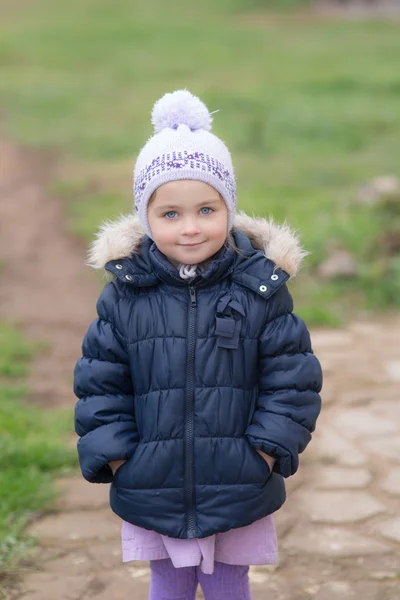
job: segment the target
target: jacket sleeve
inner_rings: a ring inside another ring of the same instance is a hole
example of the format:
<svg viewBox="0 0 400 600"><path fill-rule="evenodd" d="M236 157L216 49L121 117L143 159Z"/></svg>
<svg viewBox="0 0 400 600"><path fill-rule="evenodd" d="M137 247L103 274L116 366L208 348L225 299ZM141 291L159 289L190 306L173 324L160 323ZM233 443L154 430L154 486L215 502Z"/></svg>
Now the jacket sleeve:
<svg viewBox="0 0 400 600"><path fill-rule="evenodd" d="M321 408L321 399L319 393L322 387L322 373L320 363L313 353L309 333L303 321L293 313L293 302L286 285L283 285L271 299L265 324L259 340L259 393L255 413L245 433L248 440L253 447L273 456L276 460L273 471L285 477L289 477L297 471L299 463L299 454L304 451L310 440Z"/></svg>
<svg viewBox="0 0 400 600"><path fill-rule="evenodd" d="M139 440L134 414L134 395L125 340L115 326L114 314L118 305L118 295L113 282L106 284L97 303L98 318L93 321L86 332L82 346L82 357L77 361L74 371L74 393L79 399L75 406L75 430L80 438L77 444L80 465L83 477L93 483L107 483L113 480L112 472L107 463L111 461L127 459L133 454Z"/></svg>

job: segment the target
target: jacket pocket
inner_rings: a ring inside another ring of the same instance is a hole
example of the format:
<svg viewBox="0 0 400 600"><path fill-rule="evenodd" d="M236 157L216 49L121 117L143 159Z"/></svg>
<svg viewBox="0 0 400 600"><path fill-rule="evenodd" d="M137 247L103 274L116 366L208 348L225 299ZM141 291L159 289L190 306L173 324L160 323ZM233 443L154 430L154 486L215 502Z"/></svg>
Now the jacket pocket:
<svg viewBox="0 0 400 600"><path fill-rule="evenodd" d="M263 486L271 475L271 471L267 463L262 456L260 456L255 448L251 445L249 441L245 438L251 454L253 457L255 466L254 470L258 473L260 473L260 482Z"/></svg>
<svg viewBox="0 0 400 600"><path fill-rule="evenodd" d="M123 479L125 470L127 467L131 462L135 455L136 449L135 451L131 457L124 463L118 468L113 477L113 481L117 488L118 487L119 487L121 480L121 476ZM126 487L126 481L124 486L121 487Z"/></svg>
<svg viewBox="0 0 400 600"><path fill-rule="evenodd" d="M262 462L262 465L264 469L265 479L268 479L271 475L271 471L269 466L265 459L253 448L254 453L255 453L258 460Z"/></svg>

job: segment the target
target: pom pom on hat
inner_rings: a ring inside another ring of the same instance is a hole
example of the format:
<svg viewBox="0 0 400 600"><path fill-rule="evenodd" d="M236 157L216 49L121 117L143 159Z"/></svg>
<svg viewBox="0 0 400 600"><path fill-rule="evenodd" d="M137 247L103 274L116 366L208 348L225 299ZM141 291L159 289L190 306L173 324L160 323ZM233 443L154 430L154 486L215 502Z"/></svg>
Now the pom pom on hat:
<svg viewBox="0 0 400 600"><path fill-rule="evenodd" d="M205 104L198 98L186 90L179 90L166 94L154 104L152 115L152 123L154 126L155 133L159 133L166 128L176 129L181 125L186 125L192 132L200 129L210 131L211 129L212 118Z"/></svg>

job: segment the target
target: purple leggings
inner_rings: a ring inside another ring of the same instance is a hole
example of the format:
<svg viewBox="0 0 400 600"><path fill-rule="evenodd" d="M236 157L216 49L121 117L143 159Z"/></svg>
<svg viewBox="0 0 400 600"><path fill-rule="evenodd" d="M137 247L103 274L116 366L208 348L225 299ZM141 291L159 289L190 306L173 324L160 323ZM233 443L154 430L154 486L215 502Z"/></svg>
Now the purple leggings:
<svg viewBox="0 0 400 600"><path fill-rule="evenodd" d="M195 600L198 583L200 583L205 600L251 600L250 586L248 574L249 566L230 565L214 561L214 574L205 574L200 570L200 566L174 568L171 559L150 560L151 576L149 600Z"/></svg>

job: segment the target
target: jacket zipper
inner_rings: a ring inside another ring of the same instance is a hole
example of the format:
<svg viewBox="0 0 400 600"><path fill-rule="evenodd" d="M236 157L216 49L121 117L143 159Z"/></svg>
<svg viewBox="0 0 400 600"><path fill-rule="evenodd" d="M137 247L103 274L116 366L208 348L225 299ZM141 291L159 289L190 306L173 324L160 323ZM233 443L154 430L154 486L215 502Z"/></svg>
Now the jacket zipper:
<svg viewBox="0 0 400 600"><path fill-rule="evenodd" d="M195 334L196 312L197 303L196 298L196 290L194 286L189 287L190 302L188 322L188 351L187 374L187 401L185 432L186 480L186 495L188 511L187 528L187 538L195 538L195 515L194 492L194 369L195 347Z"/></svg>

